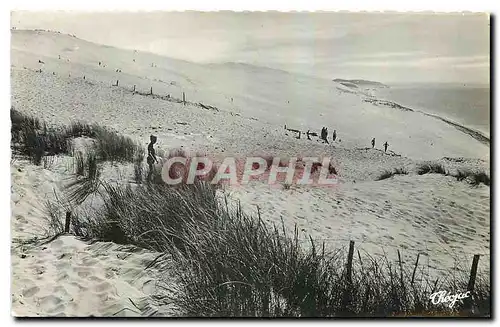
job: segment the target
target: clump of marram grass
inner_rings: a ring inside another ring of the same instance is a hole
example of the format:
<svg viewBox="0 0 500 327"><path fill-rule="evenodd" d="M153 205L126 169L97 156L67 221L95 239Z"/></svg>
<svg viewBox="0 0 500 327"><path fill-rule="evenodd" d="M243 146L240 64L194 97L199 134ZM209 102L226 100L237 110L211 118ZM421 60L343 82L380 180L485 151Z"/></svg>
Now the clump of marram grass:
<svg viewBox="0 0 500 327"><path fill-rule="evenodd" d="M64 132L56 128L48 127L46 123L41 123L38 119L22 114L11 107L11 120L12 124L11 131L11 141L13 149L29 159L33 164L41 165L43 161L44 165L50 164L51 159L43 160L44 156L51 156L59 154L67 154L71 152L71 144L69 139Z"/></svg>
<svg viewBox="0 0 500 327"><path fill-rule="evenodd" d="M385 170L379 177L378 176L376 180L378 181L390 178L391 177L394 175L394 172L389 170Z"/></svg>
<svg viewBox="0 0 500 327"><path fill-rule="evenodd" d="M80 152L75 156L75 179L66 185L66 188L68 197L68 201L76 205L83 203L88 196L97 192L101 182L100 178L101 172L101 168L97 154L93 149L88 149L84 153Z"/></svg>
<svg viewBox="0 0 500 327"><path fill-rule="evenodd" d="M217 208L216 204L215 189L209 184L197 182L191 185L182 184L175 186L150 183L133 187L103 183L100 193L104 201L104 205L89 215L86 228L92 237L101 240L125 244L132 244L157 251L166 251L173 244L181 248L183 244L180 240L184 236L185 226L189 221L200 224L214 215Z"/></svg>
<svg viewBox="0 0 500 327"><path fill-rule="evenodd" d="M10 113L11 121L11 143L17 143L21 141L21 133L24 129L33 130L39 130L42 126L38 118L33 117L25 115L11 107Z"/></svg>
<svg viewBox="0 0 500 327"><path fill-rule="evenodd" d="M378 176L376 180L378 181L382 180L387 179L395 175L406 175L409 173L403 168L396 168L393 170L386 170L380 175Z"/></svg>
<svg viewBox="0 0 500 327"><path fill-rule="evenodd" d="M94 126L95 138L95 149L100 161L123 162L134 162L134 155L139 147L131 138L119 134L102 127Z"/></svg>
<svg viewBox="0 0 500 327"><path fill-rule="evenodd" d="M19 148L20 153L28 157L33 164L40 165L44 156L51 156L59 154L68 154L71 150L71 144L64 134L54 129L50 129L45 126L42 130L36 130L29 127L24 127L20 133L21 142Z"/></svg>
<svg viewBox="0 0 500 327"><path fill-rule="evenodd" d="M66 127L66 134L70 137L75 138L80 137L84 137L95 138L97 135L96 131L97 129L98 131L99 127L98 125L93 125L86 123L78 121L73 121L70 125Z"/></svg>
<svg viewBox="0 0 500 327"><path fill-rule="evenodd" d="M484 172L477 172L472 174L472 185L476 185L476 186L482 183L488 186L490 186L490 177Z"/></svg>
<svg viewBox="0 0 500 327"><path fill-rule="evenodd" d="M448 175L448 173L443 165L438 163L424 163L426 164L422 164L417 167L417 174L420 175L431 173L435 173L444 175Z"/></svg>
<svg viewBox="0 0 500 327"><path fill-rule="evenodd" d="M472 185L476 186L482 183L488 186L490 186L490 178L485 172L481 171L481 172L469 170L465 169L466 170L459 169L455 175L453 175L457 180L458 181L462 181L466 180Z"/></svg>
<svg viewBox="0 0 500 327"><path fill-rule="evenodd" d="M404 168L395 168L393 171L395 175L407 175L408 173L408 171Z"/></svg>

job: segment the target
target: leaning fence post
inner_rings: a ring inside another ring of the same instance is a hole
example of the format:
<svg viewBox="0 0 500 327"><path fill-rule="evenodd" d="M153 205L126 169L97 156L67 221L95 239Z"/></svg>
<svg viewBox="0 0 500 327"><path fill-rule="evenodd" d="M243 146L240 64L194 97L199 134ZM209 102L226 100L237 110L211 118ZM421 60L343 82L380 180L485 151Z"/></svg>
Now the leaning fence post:
<svg viewBox="0 0 500 327"><path fill-rule="evenodd" d="M71 217L71 212L69 211L66 212L65 227L65 233L69 233Z"/></svg>
<svg viewBox="0 0 500 327"><path fill-rule="evenodd" d="M413 270L412 276L411 283L413 286L416 270L418 265L420 253L419 254L418 252L417 257L414 269Z"/></svg>
<svg viewBox="0 0 500 327"><path fill-rule="evenodd" d="M348 283L351 283L352 279L352 266L354 250L354 246L355 242L354 241L350 241L349 248L347 266L347 279Z"/></svg>
<svg viewBox="0 0 500 327"><path fill-rule="evenodd" d="M468 284L467 289L470 293L469 297L465 299L464 303L466 307L467 308L471 310L473 309L473 303L472 294L474 289L477 272L478 263L479 261L480 255L474 255L470 273L470 276Z"/></svg>
<svg viewBox="0 0 500 327"><path fill-rule="evenodd" d="M134 85L133 91L134 93L136 89L136 85Z"/></svg>
<svg viewBox="0 0 500 327"><path fill-rule="evenodd" d="M472 266L471 267L470 276L468 284L467 290L472 292L474 289L475 282L476 278L478 263L480 256L481 255L474 255L473 260Z"/></svg>

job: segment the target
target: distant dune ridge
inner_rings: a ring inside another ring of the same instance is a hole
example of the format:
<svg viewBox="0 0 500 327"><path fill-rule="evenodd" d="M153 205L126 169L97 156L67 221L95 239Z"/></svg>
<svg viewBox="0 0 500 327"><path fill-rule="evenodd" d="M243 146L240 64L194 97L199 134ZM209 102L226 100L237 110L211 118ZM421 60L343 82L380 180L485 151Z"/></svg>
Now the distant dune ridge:
<svg viewBox="0 0 500 327"><path fill-rule="evenodd" d="M364 265L369 261L368 256L387 257L398 264L398 249L402 253L405 269L412 269L418 254L421 261L420 274L428 271L433 281L452 271L468 276L473 254L481 254L479 273L488 277L490 245L490 138L441 117L435 117L373 96L365 89L389 87L379 82L362 80L324 79L244 64L198 64L143 52L100 45L56 32L13 30L11 42L11 82L12 105L19 113L35 117L57 131L76 122L101 125L109 129L108 135L116 135L117 142L136 144L139 150L125 160L99 162L99 180L115 187L130 187L128 192L143 190L145 200L148 193L138 177L147 166L144 156L151 135L157 136L158 169L169 156L170 150L191 155L201 153L218 160L228 157L244 158L250 156L290 158L329 157L340 184L332 188L277 184L271 186L256 180L245 186L216 190L217 197L229 196L226 208L259 216L263 224L284 226L291 236L296 226L298 242L307 248L311 237L331 251L355 241ZM34 165L17 152L11 162L12 188L12 313L17 316L173 316L186 314L169 299L179 288L175 257L128 244L81 240L71 233L43 240L55 221L62 224L68 207L82 219L105 202L98 194L91 195L78 205L63 203L68 180L75 180L75 162L78 151L86 152L99 137L89 132L72 138L72 149ZM59 206L60 213L52 221L46 210L47 201ZM140 230L132 239L138 244L149 239L149 231ZM322 127L328 127L328 145L317 138ZM119 212L121 216L148 212L150 203L145 201L144 211ZM419 174L423 165L440 168ZM167 220L155 223L158 229L171 223ZM122 230L137 228L130 220ZM212 239L227 237L227 232L206 240L208 245ZM119 234L117 224L107 232ZM478 176L475 186L466 179ZM83 123L74 129L87 129ZM390 144L385 153L383 143Z"/></svg>

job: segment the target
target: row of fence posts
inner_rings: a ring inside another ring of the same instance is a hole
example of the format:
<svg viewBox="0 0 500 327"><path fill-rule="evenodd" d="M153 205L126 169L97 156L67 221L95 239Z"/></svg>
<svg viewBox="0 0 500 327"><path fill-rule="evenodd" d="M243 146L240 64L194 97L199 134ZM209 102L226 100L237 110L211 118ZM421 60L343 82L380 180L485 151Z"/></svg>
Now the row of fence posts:
<svg viewBox="0 0 500 327"><path fill-rule="evenodd" d="M185 92L183 92L183 105L186 105L186 101ZM119 85L119 81L117 78L116 83L117 84L113 83L112 86L117 86ZM150 95L153 95L153 90L151 86L150 89ZM132 92L135 93L136 91L136 85L134 85L133 90ZM84 74L83 79L86 80L86 76ZM39 72L43 71L40 68ZM69 77L71 77L71 74L69 74ZM37 71L38 73L38 70Z"/></svg>
<svg viewBox="0 0 500 327"><path fill-rule="evenodd" d="M182 101L183 105L186 105L186 101L185 92L183 92L182 95ZM116 80L116 84L112 84L112 86L118 86L119 84L119 80ZM135 93L136 91L136 85L134 85L133 88L132 92ZM153 90L151 86L150 89L150 93L148 94L153 95ZM84 78L85 80L85 75Z"/></svg>
<svg viewBox="0 0 500 327"><path fill-rule="evenodd" d="M467 309L472 309L473 303L472 299L477 273L477 271L480 255L476 253L473 258L467 289L467 291L470 291L470 296L464 300ZM354 251L355 241L350 241L348 254L346 266L346 276L347 288L352 284L352 267ZM411 285L413 285L415 280L415 276L419 261L420 253L418 253L414 268L413 269L411 281ZM401 280L403 280L403 269L401 255L398 248L398 258L400 269L401 276ZM344 301L348 303L351 299L349 294L346 295L348 296L344 296ZM365 301L366 303L369 293L369 289L367 289L365 296ZM361 256L358 250L358 255L361 263ZM437 285L437 279L436 282Z"/></svg>

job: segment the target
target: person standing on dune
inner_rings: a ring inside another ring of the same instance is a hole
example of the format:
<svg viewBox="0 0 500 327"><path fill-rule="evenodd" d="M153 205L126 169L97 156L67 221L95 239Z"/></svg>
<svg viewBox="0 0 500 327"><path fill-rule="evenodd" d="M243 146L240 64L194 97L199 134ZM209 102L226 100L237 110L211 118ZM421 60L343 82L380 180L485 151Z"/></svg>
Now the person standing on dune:
<svg viewBox="0 0 500 327"><path fill-rule="evenodd" d="M384 144L385 152L387 152L387 149L388 145L387 140Z"/></svg>
<svg viewBox="0 0 500 327"><path fill-rule="evenodd" d="M325 127L324 132L324 142L328 144L329 144L328 139L327 140L328 136L328 131L327 127Z"/></svg>
<svg viewBox="0 0 500 327"><path fill-rule="evenodd" d="M372 146L373 149L375 145L375 138L373 138L371 142Z"/></svg>
<svg viewBox="0 0 500 327"><path fill-rule="evenodd" d="M147 179L149 182L153 173L154 167L154 162L158 163L158 161L155 154L155 150L153 146L156 142L157 141L157 137L151 134L150 138L150 142L148 145L148 154L147 161L149 168Z"/></svg>

